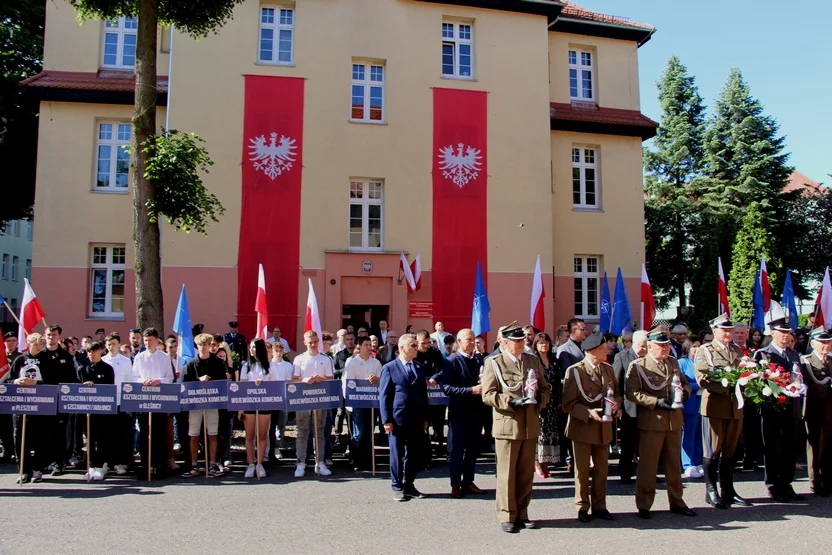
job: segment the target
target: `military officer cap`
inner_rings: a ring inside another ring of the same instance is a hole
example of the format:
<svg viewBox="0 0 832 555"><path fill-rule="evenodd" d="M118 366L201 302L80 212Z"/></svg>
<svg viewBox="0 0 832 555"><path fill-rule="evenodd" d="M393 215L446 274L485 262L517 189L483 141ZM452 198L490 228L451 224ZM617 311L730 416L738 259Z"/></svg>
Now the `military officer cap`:
<svg viewBox="0 0 832 555"><path fill-rule="evenodd" d="M711 328L714 329L718 328L723 329L733 329L735 326L727 313L723 313L717 317L713 319L709 322Z"/></svg>
<svg viewBox="0 0 832 555"><path fill-rule="evenodd" d="M516 340L525 339L525 332L517 321L515 321L505 326L502 331L502 335L504 339L512 340Z"/></svg>
<svg viewBox="0 0 832 555"><path fill-rule="evenodd" d="M647 334L647 338L649 342L661 344L665 344L670 343L670 338L666 332L662 328L658 327L652 330Z"/></svg>
<svg viewBox="0 0 832 555"><path fill-rule="evenodd" d="M237 328L238 326L238 322L236 321L231 321L228 323L229 327L233 328Z"/></svg>
<svg viewBox="0 0 832 555"><path fill-rule="evenodd" d="M818 327L810 332L809 336L810 340L815 341L827 342L832 341L832 333L822 327Z"/></svg>
<svg viewBox="0 0 832 555"><path fill-rule="evenodd" d="M104 328L98 328L95 332L95 334L101 334L105 333L105 332Z"/></svg>
<svg viewBox="0 0 832 555"><path fill-rule="evenodd" d="M18 336L13 332L8 332L4 334L4 339L15 338Z"/></svg>
<svg viewBox="0 0 832 555"><path fill-rule="evenodd" d="M585 352L590 351L599 347L605 344L605 341L603 335L599 333L594 333L581 343L581 347Z"/></svg>
<svg viewBox="0 0 832 555"><path fill-rule="evenodd" d="M790 333L792 331L789 325L789 317L780 304L772 300L770 310L765 315L764 319L767 326L770 330L773 330Z"/></svg>

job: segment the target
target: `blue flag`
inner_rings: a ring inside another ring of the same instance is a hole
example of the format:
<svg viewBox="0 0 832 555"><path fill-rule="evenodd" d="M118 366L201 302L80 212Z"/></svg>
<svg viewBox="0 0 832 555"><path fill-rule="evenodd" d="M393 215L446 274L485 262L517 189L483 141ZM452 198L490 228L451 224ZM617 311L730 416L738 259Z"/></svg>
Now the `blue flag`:
<svg viewBox="0 0 832 555"><path fill-rule="evenodd" d="M490 319L489 314L491 309L481 271L481 266L479 261L477 265L476 282L473 302L472 319L471 327L475 336L490 331Z"/></svg>
<svg viewBox="0 0 832 555"><path fill-rule="evenodd" d="M605 271L603 278L600 312L600 331L602 334L610 331L612 323L612 304L608 280L606 272Z"/></svg>
<svg viewBox="0 0 832 555"><path fill-rule="evenodd" d="M765 313L764 302L762 292L762 288L759 271L755 271L755 280L753 294L753 303L752 326L761 330L765 330L765 320L764 322Z"/></svg>
<svg viewBox="0 0 832 555"><path fill-rule="evenodd" d="M790 326L793 331L796 331L798 327L798 314L796 306L795 294L793 288L790 269L787 270L781 302L782 307L789 312L788 313Z"/></svg>
<svg viewBox="0 0 832 555"><path fill-rule="evenodd" d="M616 282L614 302L612 312L611 332L620 337L625 332L632 331L631 314L621 271L618 267Z"/></svg>
<svg viewBox="0 0 832 555"><path fill-rule="evenodd" d="M194 341L185 285L183 284L176 312L173 326L173 330L179 337L179 348L178 355L186 362L195 357Z"/></svg>

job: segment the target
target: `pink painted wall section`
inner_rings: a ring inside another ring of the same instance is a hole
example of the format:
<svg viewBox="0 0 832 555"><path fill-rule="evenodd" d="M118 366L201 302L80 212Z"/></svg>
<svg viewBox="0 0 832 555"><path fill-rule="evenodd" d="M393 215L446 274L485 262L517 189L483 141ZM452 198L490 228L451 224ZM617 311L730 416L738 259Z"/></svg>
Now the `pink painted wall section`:
<svg viewBox="0 0 832 555"><path fill-rule="evenodd" d="M236 310L237 268L165 266L163 270L163 282L165 335L172 333L173 323L182 285L185 283L192 325L198 323L204 324L206 333L225 333L229 331L228 322L237 319Z"/></svg>
<svg viewBox="0 0 832 555"><path fill-rule="evenodd" d="M554 313L556 324L553 329L560 325L565 325L568 320L574 317L574 276L555 276L555 292ZM640 318L640 276L638 277L625 277L624 280L632 318L636 323ZM613 275L610 286L611 299L614 299L615 289L615 279ZM547 302L551 302L552 298L547 291ZM587 320L593 324L597 324L598 320ZM547 328L550 328L549 321L547 315ZM637 327L641 327L640 321Z"/></svg>

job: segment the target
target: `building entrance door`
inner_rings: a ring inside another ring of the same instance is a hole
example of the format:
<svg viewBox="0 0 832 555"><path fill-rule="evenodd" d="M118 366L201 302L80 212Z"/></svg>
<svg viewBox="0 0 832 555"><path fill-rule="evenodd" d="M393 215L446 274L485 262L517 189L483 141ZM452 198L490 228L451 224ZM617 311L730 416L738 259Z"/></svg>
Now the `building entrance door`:
<svg viewBox="0 0 832 555"><path fill-rule="evenodd" d="M380 320L388 320L389 314L389 305L342 305L342 327L345 328L350 324L355 328L356 334L360 327L367 327L370 334L373 334L378 329Z"/></svg>

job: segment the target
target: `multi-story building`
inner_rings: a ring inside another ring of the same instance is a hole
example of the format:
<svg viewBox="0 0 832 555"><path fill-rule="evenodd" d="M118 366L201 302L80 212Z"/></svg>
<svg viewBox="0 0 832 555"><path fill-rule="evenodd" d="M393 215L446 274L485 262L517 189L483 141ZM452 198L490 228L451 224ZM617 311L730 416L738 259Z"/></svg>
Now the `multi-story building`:
<svg viewBox="0 0 832 555"><path fill-rule="evenodd" d="M239 320L246 335L253 331L258 262L265 265L271 322L277 322L291 341L301 334L309 281L314 285L325 329L336 329L346 322L389 320L394 329L432 327L432 319L444 319L451 330L470 324L477 261L485 270L493 328L513 320L528 321L534 260L540 255L546 293L546 326L549 332L575 315L598 321L601 276L621 266L630 296L637 304L644 249L641 143L655 134L656 124L639 112L638 50L654 33L653 27L547 0L275 0L240 4L220 33L196 40L166 28L159 31L157 124L201 135L215 163L204 182L228 210L206 237L183 234L163 225L162 264L166 325L170 327L181 284L187 284L192 319L220 332L231 319ZM71 5L62 0L47 3L44 71L24 83L41 101L33 285L50 319L79 334L101 326L122 331L133 325L135 309L127 151L131 120L136 21L128 18L79 24ZM420 252L423 288L410 295L398 265L402 251L412 260ZM411 302L419 300L421 313L408 310Z"/></svg>
<svg viewBox="0 0 832 555"><path fill-rule="evenodd" d="M23 220L14 220L6 222L0 229L0 294L12 310L17 314L23 296L24 278L31 279L32 265L32 254L33 226L32 222ZM7 330L16 327L13 316L5 306L0 306L1 322L9 325L3 328Z"/></svg>

